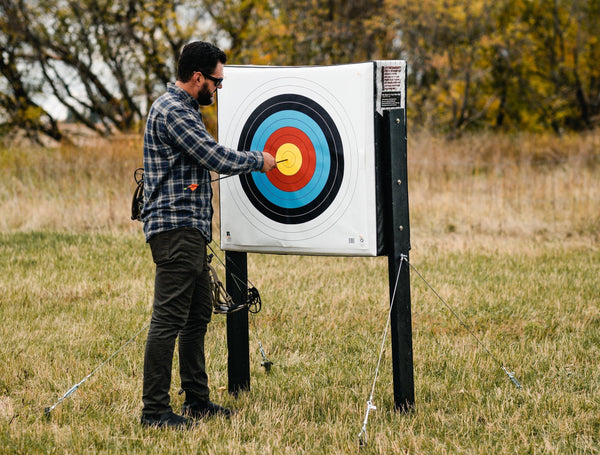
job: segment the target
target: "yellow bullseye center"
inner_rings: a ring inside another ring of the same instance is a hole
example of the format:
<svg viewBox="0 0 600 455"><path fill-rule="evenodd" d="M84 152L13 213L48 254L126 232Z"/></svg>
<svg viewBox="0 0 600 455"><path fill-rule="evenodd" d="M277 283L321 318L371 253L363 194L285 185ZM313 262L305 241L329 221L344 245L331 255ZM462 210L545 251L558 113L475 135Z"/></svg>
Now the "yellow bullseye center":
<svg viewBox="0 0 600 455"><path fill-rule="evenodd" d="M276 153L276 161L286 160L277 164L277 169L283 174L289 176L296 174L300 170L302 163L302 155L299 148L295 145L291 143L285 143L279 147Z"/></svg>

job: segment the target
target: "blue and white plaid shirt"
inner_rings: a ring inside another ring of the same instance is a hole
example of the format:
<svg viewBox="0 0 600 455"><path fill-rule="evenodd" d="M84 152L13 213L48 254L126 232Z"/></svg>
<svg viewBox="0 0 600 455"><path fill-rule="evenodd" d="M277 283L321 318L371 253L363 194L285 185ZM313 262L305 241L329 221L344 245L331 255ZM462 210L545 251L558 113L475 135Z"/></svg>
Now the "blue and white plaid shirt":
<svg viewBox="0 0 600 455"><path fill-rule="evenodd" d="M198 102L184 90L169 82L166 92L153 103L148 116L144 137L144 204L142 216L146 241L157 233L181 227L193 227L199 229L209 243L212 238L211 224L213 211L211 202L212 196L210 170L223 174L237 174L261 170L263 165L263 154L257 151L239 151L219 145L207 131L204 125Z"/></svg>

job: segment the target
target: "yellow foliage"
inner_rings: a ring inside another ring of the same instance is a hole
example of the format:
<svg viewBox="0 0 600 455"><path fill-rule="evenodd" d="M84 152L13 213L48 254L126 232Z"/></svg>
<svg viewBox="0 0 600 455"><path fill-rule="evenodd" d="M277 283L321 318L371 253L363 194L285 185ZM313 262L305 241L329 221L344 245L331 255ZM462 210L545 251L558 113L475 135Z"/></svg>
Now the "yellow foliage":
<svg viewBox="0 0 600 455"><path fill-rule="evenodd" d="M23 116L22 120L26 122L34 122L38 120L42 116L44 112L43 108L42 108L38 106L28 106L23 112Z"/></svg>

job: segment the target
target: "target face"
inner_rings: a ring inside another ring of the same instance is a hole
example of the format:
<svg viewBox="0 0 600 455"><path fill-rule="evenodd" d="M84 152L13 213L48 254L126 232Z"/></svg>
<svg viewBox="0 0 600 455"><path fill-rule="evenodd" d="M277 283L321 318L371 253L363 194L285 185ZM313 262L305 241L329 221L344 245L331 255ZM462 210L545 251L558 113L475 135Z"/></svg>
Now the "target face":
<svg viewBox="0 0 600 455"><path fill-rule="evenodd" d="M373 130L374 107L373 82L373 63L328 67L280 67L226 66L224 86L218 96L219 143L240 150L258 150L273 155L278 162L277 169L267 173L256 172L220 180L221 249L225 250L298 254L374 256L377 242Z"/></svg>
<svg viewBox="0 0 600 455"><path fill-rule="evenodd" d="M296 224L305 223L319 217L335 201L341 186L344 174L344 158L343 147L340 135L331 117L322 107L310 99L300 95L285 94L276 96L265 101L253 111L243 128L238 146L238 150L263 150L275 157L278 162L278 168L266 174L241 175L241 186L253 205L264 215L275 222L285 224Z"/></svg>

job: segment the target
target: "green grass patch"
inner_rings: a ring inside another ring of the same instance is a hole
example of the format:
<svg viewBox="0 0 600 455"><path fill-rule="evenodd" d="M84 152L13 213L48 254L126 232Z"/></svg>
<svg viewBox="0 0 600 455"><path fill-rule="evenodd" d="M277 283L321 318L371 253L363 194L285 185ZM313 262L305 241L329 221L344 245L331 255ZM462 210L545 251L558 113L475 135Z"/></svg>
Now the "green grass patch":
<svg viewBox="0 0 600 455"><path fill-rule="evenodd" d="M211 419L186 432L147 430L140 426L142 368L145 331L46 417L43 411L87 375L150 320L154 266L141 233L69 233L37 232L0 233L0 340L0 453L307 453L342 454L358 452L358 441L388 313L387 259L249 255L249 277L262 293L263 310L250 321L252 389L236 398L221 390L227 386L226 318L215 315L206 341L212 399L238 411L231 420ZM369 415L368 445L361 453L553 453L598 453L600 449L600 376L597 369L600 352L599 248L595 245L549 243L513 245L510 249L425 247L426 242L417 238L410 260L492 353L491 357L415 274L411 273L416 409L407 415L393 411L390 343L388 338L373 401L378 409ZM270 375L260 366L259 339L274 365ZM182 404L176 365L171 395L176 409ZM517 390L495 361L514 371L524 388Z"/></svg>

